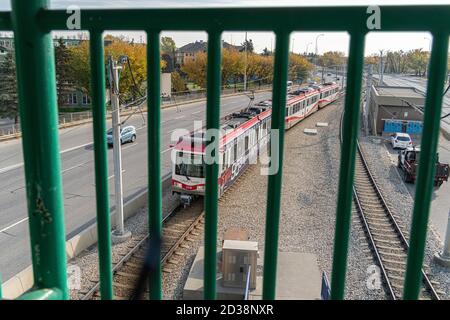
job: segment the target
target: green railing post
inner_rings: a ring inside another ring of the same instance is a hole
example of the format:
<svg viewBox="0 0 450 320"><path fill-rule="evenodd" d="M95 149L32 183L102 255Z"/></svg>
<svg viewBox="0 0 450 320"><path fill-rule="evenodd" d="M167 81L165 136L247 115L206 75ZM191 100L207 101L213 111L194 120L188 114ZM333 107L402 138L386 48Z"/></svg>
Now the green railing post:
<svg viewBox="0 0 450 320"><path fill-rule="evenodd" d="M271 152L270 167L277 168L277 173L269 175L268 180L265 237L264 263L263 284L263 299L268 300L275 300L276 288L277 257L278 249L279 227L282 183L282 174L284 142L285 115L287 87L288 55L289 51L289 31L276 32L276 38L274 68L272 108L271 133L278 130L277 140L271 140L271 149L274 143L277 144L276 149L279 155L275 156Z"/></svg>
<svg viewBox="0 0 450 320"><path fill-rule="evenodd" d="M204 276L204 298L211 300L216 298L216 275L217 253L217 231L218 209L218 164L216 160L211 163L206 165L206 186L204 203L205 213L205 243ZM207 132L207 148L213 148L215 157L218 157L219 147L219 140L210 136L211 129L219 129L220 121L220 96L221 74L221 32L215 31L210 31L208 35L207 90L207 120L206 124Z"/></svg>
<svg viewBox="0 0 450 320"><path fill-rule="evenodd" d="M112 271L111 225L110 218L109 196L108 187L108 160L106 140L106 117L105 94L105 67L102 32L92 31L90 34L90 46L92 89L93 136L94 140L95 174L97 217L98 249L99 259L100 291L102 300L113 300Z"/></svg>
<svg viewBox="0 0 450 320"><path fill-rule="evenodd" d="M429 70L425 108L423 134L422 141L427 142L421 144L421 149L413 213L411 230L404 289L404 299L417 299L420 292L422 277L422 268L426 239L431 198L433 190L436 159L436 153L439 135L444 83L446 76L449 34L438 32L433 34L433 42Z"/></svg>
<svg viewBox="0 0 450 320"><path fill-rule="evenodd" d="M358 133L360 109L360 100L364 54L364 47L365 35L362 33L352 33L350 40L350 46L348 64L348 70L347 85L345 101L345 112L343 122L343 140L341 152L339 178L335 233L332 276L331 289L331 299L343 299L344 295L347 261L348 245L351 217L352 195L355 161L356 144Z"/></svg>
<svg viewBox="0 0 450 320"><path fill-rule="evenodd" d="M148 86L147 90L148 112L148 197L149 223L149 233L151 238L156 239L161 239L162 235L162 196L161 173L161 153L160 146L161 132L160 128L161 124L160 105L160 74L161 70L160 63L160 56L159 33L153 30L147 31L147 72ZM149 276L150 299L162 300L161 259L155 259L156 264L154 272ZM161 255L161 247L156 247L153 254L159 258Z"/></svg>
<svg viewBox="0 0 450 320"><path fill-rule="evenodd" d="M15 50L17 66L17 78L24 164L25 168L26 187L33 269L35 288L42 289L55 288L61 292L60 298L68 299L66 267L65 238L62 183L61 178L58 133L58 122L55 75L54 51L52 38L50 33L42 31L38 24L37 15L40 10L48 8L49 0L17 0L12 2L12 19L15 36Z"/></svg>

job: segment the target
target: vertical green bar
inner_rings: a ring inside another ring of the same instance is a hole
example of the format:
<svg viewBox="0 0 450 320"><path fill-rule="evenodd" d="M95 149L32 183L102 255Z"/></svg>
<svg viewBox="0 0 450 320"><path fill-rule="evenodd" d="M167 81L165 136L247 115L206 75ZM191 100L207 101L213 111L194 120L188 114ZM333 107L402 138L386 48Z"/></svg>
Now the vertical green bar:
<svg viewBox="0 0 450 320"><path fill-rule="evenodd" d="M436 152L438 144L443 93L443 87L447 69L447 59L449 35L444 33L435 33L433 36L433 43L429 71L425 108L423 134L422 140L428 143L421 143L421 149L413 214L408 255L404 289L404 299L417 299L420 292L422 277L421 269L422 267L427 233L428 221L431 197L433 191L436 157Z"/></svg>
<svg viewBox="0 0 450 320"><path fill-rule="evenodd" d="M345 111L343 123L343 141L341 149L341 153L337 207L332 276L331 289L331 299L343 299L344 295L346 272L347 259L351 214L353 181L355 164L355 155L359 124L360 106L360 100L364 54L364 45L365 37L363 33L351 34L348 64L347 90L345 100Z"/></svg>
<svg viewBox="0 0 450 320"><path fill-rule="evenodd" d="M22 138L23 154L25 168L26 188L34 280L36 288L56 288L60 290L64 299L68 298L66 267L65 238L63 200L58 134L58 120L55 75L54 50L51 34L43 32L38 24L36 16L40 9L48 8L48 0L17 0L12 2L12 19L15 36L15 48L17 67L17 77Z"/></svg>
<svg viewBox="0 0 450 320"><path fill-rule="evenodd" d="M97 217L98 248L99 260L100 288L101 298L105 300L110 300L113 298L112 275L112 259L111 236L110 211L109 204L108 179L108 160L106 140L106 117L105 94L105 65L104 61L102 32L96 31L91 32L90 47L91 64L92 98L93 127L94 143L95 171L96 193Z"/></svg>
<svg viewBox="0 0 450 320"><path fill-rule="evenodd" d="M160 128L161 124L160 105L160 56L159 33L153 30L147 32L148 41L147 50L147 68L148 90L147 94L148 108L148 187L149 233L152 238L157 239L161 239L162 233L162 196L161 173L161 153L160 146L161 132ZM162 299L161 260L156 258L157 262L154 272L149 276L150 299L158 300ZM153 254L159 257L161 256L161 248L158 246Z"/></svg>
<svg viewBox="0 0 450 320"><path fill-rule="evenodd" d="M217 245L218 196L218 164L216 160L206 164L206 189L204 202L205 212L205 229L204 292L204 298L211 300L216 298L216 281ZM208 42L207 85L207 133L206 138L207 144L207 148L213 148L214 152L214 158L218 159L219 141L217 137L212 137L211 129L218 129L220 124L220 96L221 74L221 33L217 31L213 31L208 33Z"/></svg>
<svg viewBox="0 0 450 320"><path fill-rule="evenodd" d="M273 148L273 144L277 144L276 148L278 155L274 157L274 153L271 152L270 166L277 169L276 173L268 176L267 203L265 235L264 267L263 282L263 299L268 300L275 300L276 288L277 257L278 249L279 227L282 181L282 173L284 142L285 115L287 86L288 63L289 43L289 33L285 31L276 33L276 39L274 69L272 108L271 133L278 131L278 135L271 135L271 148ZM272 140L273 137L278 137L278 140Z"/></svg>

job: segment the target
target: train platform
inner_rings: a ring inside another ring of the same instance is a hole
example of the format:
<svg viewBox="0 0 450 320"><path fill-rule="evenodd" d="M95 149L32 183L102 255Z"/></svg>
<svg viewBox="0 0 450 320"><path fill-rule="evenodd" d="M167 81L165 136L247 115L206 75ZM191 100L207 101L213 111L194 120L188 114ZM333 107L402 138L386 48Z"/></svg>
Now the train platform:
<svg viewBox="0 0 450 320"><path fill-rule="evenodd" d="M316 255L310 253L296 252L278 252L278 259L277 281L276 300L316 300L321 298L321 271L319 268ZM204 249L202 245L198 251L189 273L189 275L184 287L183 296L183 300L198 300L203 299ZM217 291L217 299L222 300L242 300L244 296L244 289L225 287L222 284L222 272L218 270L216 283ZM249 296L249 300L262 300L262 272L258 272L255 290L250 291ZM263 254L260 253L258 260L258 270L262 270L263 258ZM221 250L218 250L218 256L221 257Z"/></svg>

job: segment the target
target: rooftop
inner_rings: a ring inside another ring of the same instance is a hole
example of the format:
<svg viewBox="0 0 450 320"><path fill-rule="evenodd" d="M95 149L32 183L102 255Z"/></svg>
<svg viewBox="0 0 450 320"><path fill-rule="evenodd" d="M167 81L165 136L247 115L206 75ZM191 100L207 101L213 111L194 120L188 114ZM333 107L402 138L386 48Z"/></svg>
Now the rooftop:
<svg viewBox="0 0 450 320"><path fill-rule="evenodd" d="M416 98L418 99L425 98L425 95L413 87L409 87L389 86L378 86L373 88L375 88L375 93L379 96L386 96L393 97L391 96L402 98Z"/></svg>

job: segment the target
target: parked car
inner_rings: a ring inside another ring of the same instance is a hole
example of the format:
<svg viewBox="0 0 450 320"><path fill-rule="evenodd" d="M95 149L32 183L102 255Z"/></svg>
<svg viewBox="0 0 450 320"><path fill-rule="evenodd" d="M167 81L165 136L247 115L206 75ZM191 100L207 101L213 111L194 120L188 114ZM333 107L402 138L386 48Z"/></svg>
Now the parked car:
<svg viewBox="0 0 450 320"><path fill-rule="evenodd" d="M393 149L399 148L400 149L404 149L413 145L411 137L406 133L401 133L397 132L397 133L392 134L390 139Z"/></svg>
<svg viewBox="0 0 450 320"><path fill-rule="evenodd" d="M134 126L128 125L130 126L125 126L121 128L120 137L121 144L128 142L134 142L136 139L137 134L136 133L136 129ZM112 128L107 131L107 140L108 146L112 146L113 144L113 135Z"/></svg>

